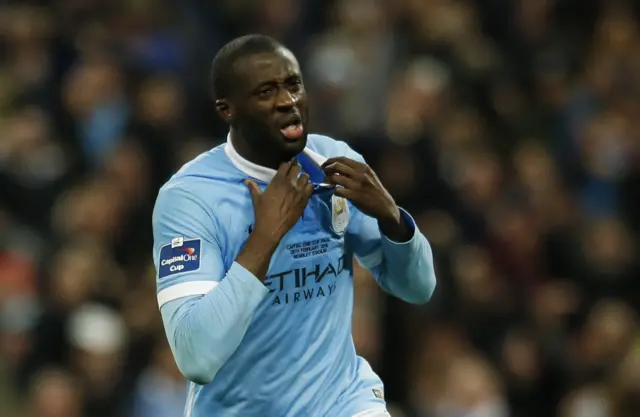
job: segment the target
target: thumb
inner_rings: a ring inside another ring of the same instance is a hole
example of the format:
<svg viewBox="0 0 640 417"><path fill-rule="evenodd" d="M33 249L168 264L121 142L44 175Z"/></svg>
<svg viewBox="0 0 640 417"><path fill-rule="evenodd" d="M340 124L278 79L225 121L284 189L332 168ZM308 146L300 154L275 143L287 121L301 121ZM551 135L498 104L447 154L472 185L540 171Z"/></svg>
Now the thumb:
<svg viewBox="0 0 640 417"><path fill-rule="evenodd" d="M247 178L244 182L244 183L248 188L251 195L253 201L255 202L256 198L260 195L262 194L262 193L257 183L252 180L248 179Z"/></svg>

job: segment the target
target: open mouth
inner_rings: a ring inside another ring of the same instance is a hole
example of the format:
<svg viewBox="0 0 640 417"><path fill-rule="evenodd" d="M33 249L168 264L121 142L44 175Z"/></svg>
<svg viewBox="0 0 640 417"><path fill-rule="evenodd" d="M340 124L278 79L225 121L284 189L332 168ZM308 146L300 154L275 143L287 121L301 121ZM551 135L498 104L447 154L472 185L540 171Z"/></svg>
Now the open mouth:
<svg viewBox="0 0 640 417"><path fill-rule="evenodd" d="M297 117L289 121L283 125L280 131L284 137L290 140L297 140L303 137L304 129L301 118Z"/></svg>

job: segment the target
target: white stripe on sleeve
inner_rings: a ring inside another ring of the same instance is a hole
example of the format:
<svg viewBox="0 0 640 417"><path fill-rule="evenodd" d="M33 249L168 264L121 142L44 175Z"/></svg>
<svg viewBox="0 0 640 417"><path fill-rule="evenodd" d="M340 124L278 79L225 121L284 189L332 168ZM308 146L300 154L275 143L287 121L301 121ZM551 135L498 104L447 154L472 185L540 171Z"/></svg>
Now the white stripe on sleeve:
<svg viewBox="0 0 640 417"><path fill-rule="evenodd" d="M160 291L157 295L158 304L160 308L167 303L181 298L198 295L205 295L211 291L220 283L216 281L192 281L190 282L185 282L171 286Z"/></svg>

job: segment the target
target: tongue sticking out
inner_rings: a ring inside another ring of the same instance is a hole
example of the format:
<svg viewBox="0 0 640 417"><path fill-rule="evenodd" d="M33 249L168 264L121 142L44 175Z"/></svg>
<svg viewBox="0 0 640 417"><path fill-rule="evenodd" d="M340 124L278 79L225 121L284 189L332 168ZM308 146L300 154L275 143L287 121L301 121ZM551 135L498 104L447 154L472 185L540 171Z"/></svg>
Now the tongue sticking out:
<svg viewBox="0 0 640 417"><path fill-rule="evenodd" d="M301 138L304 130L302 124L292 124L294 125L290 125L285 128L280 130L281 132L287 139L294 140Z"/></svg>

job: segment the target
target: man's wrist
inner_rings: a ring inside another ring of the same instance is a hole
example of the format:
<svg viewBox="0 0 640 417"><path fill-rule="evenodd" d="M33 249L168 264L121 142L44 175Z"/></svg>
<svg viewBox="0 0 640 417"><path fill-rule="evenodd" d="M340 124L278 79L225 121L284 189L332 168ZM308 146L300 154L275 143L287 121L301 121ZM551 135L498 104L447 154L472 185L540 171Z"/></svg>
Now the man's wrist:
<svg viewBox="0 0 640 417"><path fill-rule="evenodd" d="M254 275L263 283L266 278L269 266L272 257L276 250L280 240L275 236L268 233L264 233L259 230L254 230L250 235L243 249L235 260L237 262Z"/></svg>
<svg viewBox="0 0 640 417"><path fill-rule="evenodd" d="M250 235L247 243L251 242L251 246L255 247L268 252L274 252L282 238L278 233L267 231L262 230L259 228L255 228Z"/></svg>
<svg viewBox="0 0 640 417"><path fill-rule="evenodd" d="M386 237L395 242L405 242L411 239L412 233L411 229L405 220L399 208L395 206L395 210L386 216L378 218L378 225L382 234Z"/></svg>

